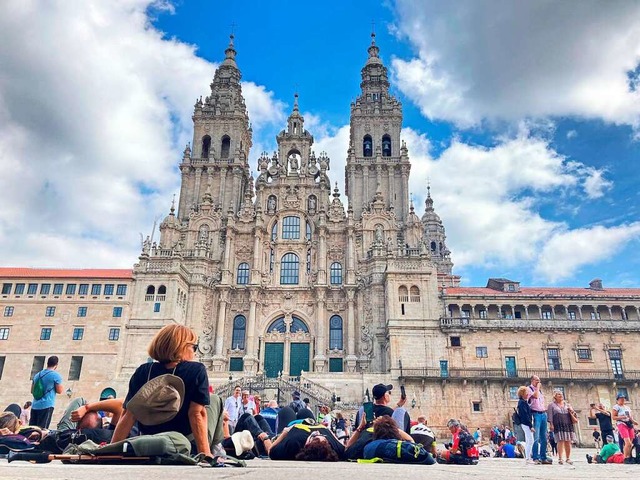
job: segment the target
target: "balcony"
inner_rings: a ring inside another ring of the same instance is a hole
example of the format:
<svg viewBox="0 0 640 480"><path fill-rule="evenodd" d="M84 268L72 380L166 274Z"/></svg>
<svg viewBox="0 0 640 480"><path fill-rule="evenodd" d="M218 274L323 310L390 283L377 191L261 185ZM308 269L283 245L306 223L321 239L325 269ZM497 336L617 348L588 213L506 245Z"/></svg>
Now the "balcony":
<svg viewBox="0 0 640 480"><path fill-rule="evenodd" d="M594 319L543 319L539 318L519 319L489 318L484 319L463 317L440 317L440 325L442 330L481 330L550 331L558 331L562 330L571 331L624 332L640 332L640 321L636 320Z"/></svg>
<svg viewBox="0 0 640 480"><path fill-rule="evenodd" d="M550 370L530 368L507 369L503 368L460 368L452 367L447 369L433 368L405 368L400 370L399 379L432 379L451 380L455 379L464 380L494 380L511 381L526 384L533 375L537 375L542 381L565 381L569 382L576 381L584 382L607 381L627 381L636 382L640 380L640 370L631 370L620 373L615 373L610 370L576 370L572 369L558 370Z"/></svg>

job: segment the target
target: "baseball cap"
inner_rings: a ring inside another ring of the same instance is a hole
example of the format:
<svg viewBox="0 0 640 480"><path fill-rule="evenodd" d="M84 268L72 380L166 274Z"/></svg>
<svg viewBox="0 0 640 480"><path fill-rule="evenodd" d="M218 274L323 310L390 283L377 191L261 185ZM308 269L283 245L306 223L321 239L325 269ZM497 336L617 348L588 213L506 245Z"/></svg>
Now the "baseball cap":
<svg viewBox="0 0 640 480"><path fill-rule="evenodd" d="M626 395L622 394L617 394L616 399L617 400L621 398L625 398L626 400Z"/></svg>
<svg viewBox="0 0 640 480"><path fill-rule="evenodd" d="M372 392L373 397L377 400L378 399L382 398L387 391L391 391L393 389L393 385L378 384L373 387Z"/></svg>
<svg viewBox="0 0 640 480"><path fill-rule="evenodd" d="M606 438L607 443L610 443L614 441L614 437L611 435L607 435Z"/></svg>

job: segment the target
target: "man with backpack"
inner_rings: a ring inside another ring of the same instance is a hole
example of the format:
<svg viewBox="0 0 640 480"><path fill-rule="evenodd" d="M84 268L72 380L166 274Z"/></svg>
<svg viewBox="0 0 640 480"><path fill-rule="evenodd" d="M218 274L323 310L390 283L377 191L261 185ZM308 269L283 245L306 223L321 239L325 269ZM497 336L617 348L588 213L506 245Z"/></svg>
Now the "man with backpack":
<svg viewBox="0 0 640 480"><path fill-rule="evenodd" d="M466 465L475 465L478 463L479 453L472 435L461 425L459 421L455 419L450 419L447 425L452 435L452 442L450 447L446 450L438 452L437 459L438 463Z"/></svg>
<svg viewBox="0 0 640 480"><path fill-rule="evenodd" d="M64 390L63 388L61 375L56 371L57 369L59 360L57 356L49 356L46 368L34 375L32 382L31 392L34 399L31 410L30 425L48 429L51 421L55 405L56 398L56 394L62 394Z"/></svg>

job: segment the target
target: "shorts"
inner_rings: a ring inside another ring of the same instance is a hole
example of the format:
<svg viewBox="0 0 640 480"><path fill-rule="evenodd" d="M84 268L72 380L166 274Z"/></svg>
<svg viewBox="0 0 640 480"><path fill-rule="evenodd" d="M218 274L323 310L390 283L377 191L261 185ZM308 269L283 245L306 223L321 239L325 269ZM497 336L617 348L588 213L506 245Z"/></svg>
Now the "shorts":
<svg viewBox="0 0 640 480"><path fill-rule="evenodd" d="M617 426L620 438L625 439L633 439L635 435L634 429L630 427L623 423L618 423Z"/></svg>
<svg viewBox="0 0 640 480"><path fill-rule="evenodd" d="M624 455L621 453L617 453L612 455L607 459L606 463L615 463L620 464L624 463Z"/></svg>

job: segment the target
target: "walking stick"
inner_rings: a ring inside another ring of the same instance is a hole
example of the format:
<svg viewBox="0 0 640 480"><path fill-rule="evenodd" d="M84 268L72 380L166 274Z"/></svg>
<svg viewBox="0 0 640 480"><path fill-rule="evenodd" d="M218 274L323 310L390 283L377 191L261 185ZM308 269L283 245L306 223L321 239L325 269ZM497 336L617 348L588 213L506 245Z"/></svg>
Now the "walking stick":
<svg viewBox="0 0 640 480"><path fill-rule="evenodd" d="M47 452L19 452L11 451L8 455L8 462L17 461L27 461L33 463L49 463L54 460L59 460L65 463L84 463L121 461L123 460L136 462L149 461L151 457L126 456L122 455L102 455L76 454L72 455L58 454L51 454Z"/></svg>

